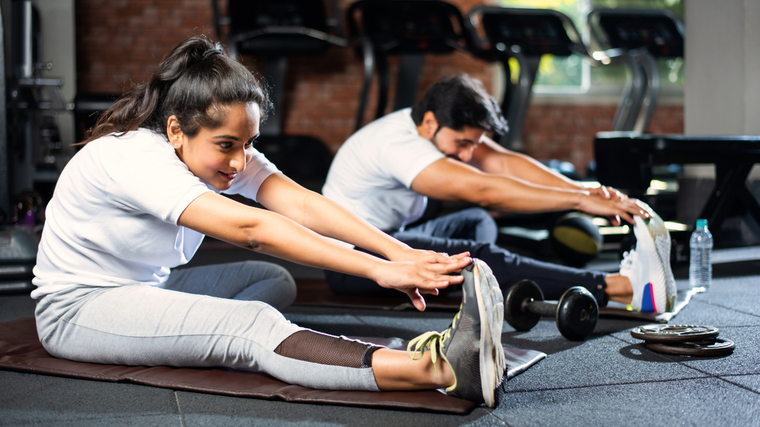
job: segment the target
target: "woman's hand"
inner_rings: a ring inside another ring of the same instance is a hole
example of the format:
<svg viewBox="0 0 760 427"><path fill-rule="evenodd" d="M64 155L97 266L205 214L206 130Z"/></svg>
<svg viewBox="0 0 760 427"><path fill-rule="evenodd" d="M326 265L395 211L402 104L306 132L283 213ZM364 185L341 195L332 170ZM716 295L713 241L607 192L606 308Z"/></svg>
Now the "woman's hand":
<svg viewBox="0 0 760 427"><path fill-rule="evenodd" d="M451 275L460 271L473 261L467 253L451 256L431 251L413 251L417 253L410 252L410 256L417 259L413 261L380 261L369 277L383 287L395 289L407 294L416 308L421 311L425 311L426 305L422 294L437 295L440 288L445 288L452 284L460 284L465 279L460 275Z"/></svg>
<svg viewBox="0 0 760 427"><path fill-rule="evenodd" d="M469 251L454 255L450 255L429 250L414 249L405 245L403 247L393 253L388 255L388 260L396 262L431 262L431 261L445 264L454 262L470 256Z"/></svg>

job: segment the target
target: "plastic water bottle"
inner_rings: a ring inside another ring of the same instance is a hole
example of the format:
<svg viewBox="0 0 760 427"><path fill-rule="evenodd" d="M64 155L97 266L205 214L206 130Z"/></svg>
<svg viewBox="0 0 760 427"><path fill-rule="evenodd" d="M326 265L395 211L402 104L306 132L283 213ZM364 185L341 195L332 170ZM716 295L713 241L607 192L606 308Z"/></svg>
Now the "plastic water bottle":
<svg viewBox="0 0 760 427"><path fill-rule="evenodd" d="M696 223L696 228L690 238L690 256L689 279L691 288L698 292L704 292L708 291L711 284L712 276L711 254L713 246L713 237L707 226L708 221L705 219L698 219Z"/></svg>

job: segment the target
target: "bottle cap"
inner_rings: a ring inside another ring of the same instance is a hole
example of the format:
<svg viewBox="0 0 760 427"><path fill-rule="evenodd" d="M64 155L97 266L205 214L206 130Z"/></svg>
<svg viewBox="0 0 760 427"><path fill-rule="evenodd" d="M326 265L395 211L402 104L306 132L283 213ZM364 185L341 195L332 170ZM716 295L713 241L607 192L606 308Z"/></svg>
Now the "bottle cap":
<svg viewBox="0 0 760 427"><path fill-rule="evenodd" d="M708 223L708 220L706 219L697 219L696 224L697 227L699 228L703 227L707 227Z"/></svg>

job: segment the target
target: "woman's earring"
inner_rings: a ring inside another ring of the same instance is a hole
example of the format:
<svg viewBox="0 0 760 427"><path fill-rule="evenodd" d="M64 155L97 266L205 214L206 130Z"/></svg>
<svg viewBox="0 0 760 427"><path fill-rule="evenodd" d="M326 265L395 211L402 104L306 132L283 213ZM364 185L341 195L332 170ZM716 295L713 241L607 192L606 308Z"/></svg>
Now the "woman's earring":
<svg viewBox="0 0 760 427"><path fill-rule="evenodd" d="M180 144L174 144L175 149L178 149L180 146Z"/></svg>

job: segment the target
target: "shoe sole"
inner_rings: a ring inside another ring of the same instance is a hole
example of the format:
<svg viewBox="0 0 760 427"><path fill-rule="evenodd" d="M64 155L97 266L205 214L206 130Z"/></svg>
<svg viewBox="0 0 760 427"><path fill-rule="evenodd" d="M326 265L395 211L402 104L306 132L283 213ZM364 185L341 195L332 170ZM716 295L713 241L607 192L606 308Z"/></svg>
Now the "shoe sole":
<svg viewBox="0 0 760 427"><path fill-rule="evenodd" d="M655 254L648 263L649 270L647 278L651 280L648 283L649 289L645 286L643 298L652 299L653 312L660 313L667 311L668 305L667 276L666 272L669 268L669 262L667 265L663 263L657 250L657 246L646 223L640 217L636 217L635 220L639 226L643 227L645 231L641 232L641 236L637 236L636 250L639 257L644 256L647 250L651 251ZM639 310L650 308L641 300ZM652 261L656 262L657 266L652 265Z"/></svg>
<svg viewBox="0 0 760 427"><path fill-rule="evenodd" d="M481 321L480 334L480 344L479 355L481 388L486 405L494 408L496 404L495 389L501 384L506 367L506 363L503 348L501 344L501 335L503 323L503 313L504 309L502 292L489 267L483 261L474 259L473 277L475 285L477 304Z"/></svg>
<svg viewBox="0 0 760 427"><path fill-rule="evenodd" d="M677 289L670 262L671 241L669 233L662 220L658 215L654 214L647 226L649 233L653 240L656 252L664 268L664 275L666 291L666 304L665 311L669 312L673 311L677 297L676 295Z"/></svg>

